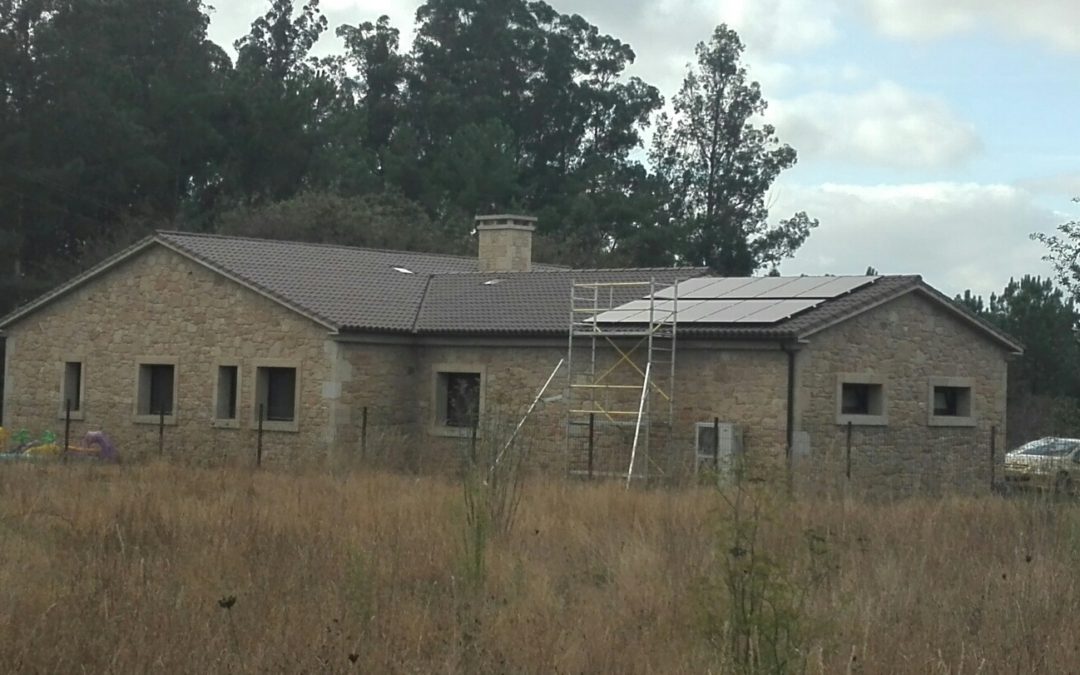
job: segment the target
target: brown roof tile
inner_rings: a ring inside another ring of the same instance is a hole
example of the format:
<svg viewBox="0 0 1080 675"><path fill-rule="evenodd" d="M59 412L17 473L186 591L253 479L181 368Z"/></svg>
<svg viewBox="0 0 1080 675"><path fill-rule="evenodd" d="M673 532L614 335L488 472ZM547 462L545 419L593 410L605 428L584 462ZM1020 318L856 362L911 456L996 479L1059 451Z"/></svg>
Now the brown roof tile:
<svg viewBox="0 0 1080 675"><path fill-rule="evenodd" d="M436 254L396 251L177 232L162 232L116 255L0 320L4 328L157 242L332 328L344 332L379 331L427 334L469 334L566 335L569 322L572 283L655 282L657 291L680 280L708 275L705 268L655 268L576 270L541 264L529 273L480 273L476 258ZM711 324L680 324L679 335L732 339L796 340L906 292L917 290L945 305L1007 347L1020 351L1019 343L922 282L919 276L887 276L778 323L765 325ZM611 307L648 295L648 287L628 287L609 290L613 295L604 306Z"/></svg>

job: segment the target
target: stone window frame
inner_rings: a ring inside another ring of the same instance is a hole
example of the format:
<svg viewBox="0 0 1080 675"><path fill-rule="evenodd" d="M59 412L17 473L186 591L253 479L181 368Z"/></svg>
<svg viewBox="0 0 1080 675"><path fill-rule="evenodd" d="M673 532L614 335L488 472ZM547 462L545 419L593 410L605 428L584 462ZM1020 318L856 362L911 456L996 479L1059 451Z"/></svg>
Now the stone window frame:
<svg viewBox="0 0 1080 675"><path fill-rule="evenodd" d="M836 378L835 395L836 401L835 408L837 424L843 426L850 424L854 426L888 426L889 392L888 382L885 376L868 373L839 373ZM844 384L858 384L875 385L881 387L881 414L844 414L843 409L843 388Z"/></svg>
<svg viewBox="0 0 1080 675"><path fill-rule="evenodd" d="M442 385L442 376L451 373L474 373L480 376L478 419L483 420L486 410L487 367L474 362L446 362L433 365L431 374L430 399L430 418L429 434L435 436L457 438L467 438L472 436L473 432L472 428L448 426L441 421L445 414L446 403ZM483 436L479 423L475 433L478 438Z"/></svg>
<svg viewBox="0 0 1080 675"><path fill-rule="evenodd" d="M71 363L80 363L80 380L78 396L80 404L79 409L71 411L70 419L74 421L85 421L86 397L86 358L79 353L64 354L59 361L59 388L58 419L67 420L66 402L67 382L67 366Z"/></svg>
<svg viewBox="0 0 1080 675"><path fill-rule="evenodd" d="M975 392L975 379L970 377L944 376L930 376L928 380L927 394L928 426L937 427L975 427L978 423ZM935 389L938 387L964 388L968 389L968 416L940 416L935 414Z"/></svg>
<svg viewBox="0 0 1080 675"><path fill-rule="evenodd" d="M250 400L252 428L259 429L259 409L261 394L261 389L259 385L259 370L270 368L292 368L295 372L294 395L294 419L290 421L263 420L262 425L263 431L296 433L299 431L303 407L301 395L302 391L302 361L298 359L264 358L252 360L251 365L252 384Z"/></svg>
<svg viewBox="0 0 1080 675"><path fill-rule="evenodd" d="M163 365L169 365L173 367L172 413L164 416L164 424L168 426L174 426L178 424L179 414L179 385L180 377L179 358L172 356L142 356L135 359L134 377L133 422L139 424L159 425L162 421L160 414L140 414L140 404L142 399L141 382L142 366Z"/></svg>
<svg viewBox="0 0 1080 675"><path fill-rule="evenodd" d="M211 365L210 378L212 385L211 398L212 402L211 415L211 426L215 428L234 429L241 428L242 411L243 371L243 365L239 359L231 360L217 360ZM220 372L223 367L236 367L236 417L231 419L219 418L217 414L220 401Z"/></svg>

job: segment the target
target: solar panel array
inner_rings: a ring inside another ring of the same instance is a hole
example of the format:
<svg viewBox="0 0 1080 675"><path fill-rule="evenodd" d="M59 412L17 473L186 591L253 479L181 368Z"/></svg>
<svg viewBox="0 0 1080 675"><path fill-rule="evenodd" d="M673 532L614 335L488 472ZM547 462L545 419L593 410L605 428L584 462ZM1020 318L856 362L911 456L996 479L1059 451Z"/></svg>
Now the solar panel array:
<svg viewBox="0 0 1080 675"><path fill-rule="evenodd" d="M880 277L868 276L850 277L835 277L696 278L680 283L678 287L677 319L679 323L729 324L773 324L818 306L829 300L846 294L875 282ZM599 314L594 319L600 323L620 323L637 324L664 319L676 310L675 294L677 289L673 285L656 293L650 318L650 302L648 298L635 300Z"/></svg>

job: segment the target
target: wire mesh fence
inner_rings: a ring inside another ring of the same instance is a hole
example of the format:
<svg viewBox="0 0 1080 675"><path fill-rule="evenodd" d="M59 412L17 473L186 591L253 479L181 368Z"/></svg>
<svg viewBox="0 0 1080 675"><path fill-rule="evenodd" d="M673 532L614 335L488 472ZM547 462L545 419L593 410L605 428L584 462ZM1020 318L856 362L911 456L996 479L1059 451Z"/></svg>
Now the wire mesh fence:
<svg viewBox="0 0 1080 675"><path fill-rule="evenodd" d="M996 426L982 427L914 427L862 426L849 424L814 429L797 434L792 452L792 477L797 490L813 493L859 492L869 495L892 496L986 493L997 488L1003 480L1004 438Z"/></svg>

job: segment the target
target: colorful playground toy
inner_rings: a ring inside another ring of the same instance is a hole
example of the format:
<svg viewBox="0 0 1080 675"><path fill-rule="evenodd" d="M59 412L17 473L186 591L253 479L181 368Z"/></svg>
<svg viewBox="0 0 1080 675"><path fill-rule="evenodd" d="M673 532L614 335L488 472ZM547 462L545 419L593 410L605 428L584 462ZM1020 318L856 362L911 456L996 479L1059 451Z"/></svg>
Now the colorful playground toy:
<svg viewBox="0 0 1080 675"><path fill-rule="evenodd" d="M55 434L50 431L43 432L40 439L33 439L29 430L21 429L13 435L0 426L0 460L27 459L49 459L63 456L93 459L102 461L115 462L119 460L118 450L105 433L100 431L92 431L85 434L80 445L68 445L65 452L57 442Z"/></svg>

